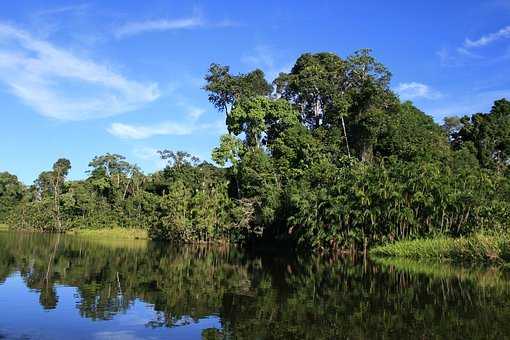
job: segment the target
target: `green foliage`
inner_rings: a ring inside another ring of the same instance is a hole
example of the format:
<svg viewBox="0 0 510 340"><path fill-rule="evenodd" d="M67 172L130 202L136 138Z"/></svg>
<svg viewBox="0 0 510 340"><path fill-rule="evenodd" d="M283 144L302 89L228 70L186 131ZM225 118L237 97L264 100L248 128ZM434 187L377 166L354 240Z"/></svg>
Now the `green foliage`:
<svg viewBox="0 0 510 340"><path fill-rule="evenodd" d="M295 104L300 110L302 121L309 127L316 128L323 124L323 122L332 122L336 120L333 117L340 115L345 115L345 107L348 103L344 97L347 74L348 63L332 53L324 53L312 54L306 53L299 57L294 66L289 74L281 73L274 82L278 93L285 99L290 102Z"/></svg>
<svg viewBox="0 0 510 340"><path fill-rule="evenodd" d="M447 161L450 156L450 146L448 143L447 134L428 116L415 107L411 102L405 102L394 112L390 112L385 119L386 121L379 137L378 143L374 147L375 154L380 157L384 157L395 156L402 160L413 162L426 160L427 161Z"/></svg>
<svg viewBox="0 0 510 340"><path fill-rule="evenodd" d="M214 63L210 66L208 74L204 77L207 83L204 88L209 94L209 100L217 109L222 111L227 114L230 108L235 102L241 98L248 98L258 96L262 96L270 94L272 89L264 78L264 73L260 70L256 70L247 74L231 75L229 66L222 66Z"/></svg>
<svg viewBox="0 0 510 340"><path fill-rule="evenodd" d="M238 135L244 132L246 140L246 146L253 147L261 147L261 134L265 133L264 145L268 145L277 138L279 134L288 128L298 124L298 114L288 102L280 99L276 100L259 96L241 101L234 106L232 110L227 116L226 122L229 132Z"/></svg>
<svg viewBox="0 0 510 340"><path fill-rule="evenodd" d="M225 134L220 137L220 145L213 149L212 155L212 159L221 166L225 166L229 162L233 168L237 169L238 164L240 159L245 151L244 146L241 140L234 136L230 134Z"/></svg>
<svg viewBox="0 0 510 340"><path fill-rule="evenodd" d="M315 248L347 248L352 244L364 245L393 240L440 234L456 236L469 234L477 230L506 230L510 206L506 199L507 191L503 189L507 182L502 176L496 177L485 171L469 174L455 173L440 163L410 163L392 159L388 159L376 164L355 163L350 166L339 169L324 161L315 165L306 178L293 185L289 198L293 212L289 222L290 229L300 243Z"/></svg>
<svg viewBox="0 0 510 340"><path fill-rule="evenodd" d="M382 257L396 257L418 259L444 259L453 261L484 262L493 262L508 263L510 260L510 237L506 234L487 235L481 234L476 234L469 237L464 237L455 239L451 238L440 237L429 239L421 239L406 241L401 241L386 245L373 248L370 252L371 256Z"/></svg>
<svg viewBox="0 0 510 340"><path fill-rule="evenodd" d="M179 180L172 183L167 194L162 197L158 212L161 216L158 222L150 228L151 238L187 242L208 242L218 240L226 240L238 237L242 234L232 225L231 217L233 202L228 198L227 184L224 180L214 181L205 177L200 188L190 187L186 182Z"/></svg>
<svg viewBox="0 0 510 340"><path fill-rule="evenodd" d="M470 117L466 116L459 119L450 118L446 121L446 125L450 133L452 143L456 150L468 149L475 154L481 166L502 172L507 168L510 163L510 102L505 99L494 101L494 105L489 113L476 113Z"/></svg>
<svg viewBox="0 0 510 340"><path fill-rule="evenodd" d="M400 103L389 88L391 73L366 50L361 50L344 60L331 53L305 54L299 58L289 74L281 74L274 82L279 99L268 97L254 97L238 98L231 111L226 113L227 128L238 137L224 137L214 156L224 166L228 153L232 171L228 173L237 184L241 198L251 199L255 206L255 217L251 222L269 239L289 240L305 248L318 249L357 249L387 241L440 234L454 236L468 235L479 230L505 230L508 226L510 206L507 177L480 161L481 167L471 151L476 152L476 144L465 138L463 147L459 147L459 136L466 127L451 119L443 129L409 102ZM503 127L507 106L503 102L497 102L490 115ZM503 151L492 152L493 159L501 158L500 164L506 164ZM498 145L507 145L504 132L497 132L503 142L493 142ZM484 121L483 129L493 128ZM351 156L350 144L358 161ZM275 121L280 128L273 129Z"/></svg>
<svg viewBox="0 0 510 340"><path fill-rule="evenodd" d="M9 213L23 198L24 193L25 189L23 185L16 176L11 174L7 172L0 172L0 221L4 221L6 217Z"/></svg>
<svg viewBox="0 0 510 340"><path fill-rule="evenodd" d="M350 157L351 153L349 145L353 145L356 149L356 155L363 160L372 160L373 146L382 130L385 122L385 113L398 104L395 97L391 92L388 87L391 76L390 72L370 54L371 50L365 49L356 52L345 60L332 53L304 54L299 58L289 74L282 73L274 82L280 95L298 108L304 125L313 130L323 127L330 129L337 130L337 134L325 134L328 138L322 141L329 144L341 142L346 146L343 148Z"/></svg>
<svg viewBox="0 0 510 340"><path fill-rule="evenodd" d="M506 99L496 101L490 113L478 113L470 117L448 118L442 128L410 102L401 103L389 87L391 74L368 50L360 50L344 59L332 53L302 54L288 74L282 73L273 81L274 91L260 70L234 76L228 66L212 64L205 79L210 102L224 114L229 134L221 136L218 146L212 150L212 159L222 168L203 162L184 151L163 150L158 153L168 164L163 170L147 176L119 154L107 154L95 157L90 163L89 177L81 181L65 181L71 163L63 159L57 161L51 170L42 173L27 191L8 175L0 175L0 216L9 212L11 227L60 232L80 228L139 228L149 231L152 238L183 242L248 241L285 241L302 248L317 250L353 251L389 241L435 236L462 237L481 231L508 231L510 216L510 105Z"/></svg>

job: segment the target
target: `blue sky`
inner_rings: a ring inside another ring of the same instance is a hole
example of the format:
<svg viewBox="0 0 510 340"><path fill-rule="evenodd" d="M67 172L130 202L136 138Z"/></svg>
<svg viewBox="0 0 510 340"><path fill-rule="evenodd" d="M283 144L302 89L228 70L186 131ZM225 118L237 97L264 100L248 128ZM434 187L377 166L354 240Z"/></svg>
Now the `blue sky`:
<svg viewBox="0 0 510 340"><path fill-rule="evenodd" d="M488 110L495 99L510 96L510 0L466 1L252 1L83 1L24 1L0 3L0 170L14 173L28 185L59 157L69 158L73 166L70 178L84 178L88 163L94 156L108 152L121 154L148 173L162 167L155 151L159 149L185 150L207 160L220 134L225 131L223 115L215 111L202 90L204 76L211 61L230 65L234 72L246 72L257 67L263 69L270 80L281 71L288 71L300 53L330 51L344 57L361 48L372 48L377 58L390 68L393 74L392 86L403 99L409 99L439 122L447 115L459 115Z"/></svg>

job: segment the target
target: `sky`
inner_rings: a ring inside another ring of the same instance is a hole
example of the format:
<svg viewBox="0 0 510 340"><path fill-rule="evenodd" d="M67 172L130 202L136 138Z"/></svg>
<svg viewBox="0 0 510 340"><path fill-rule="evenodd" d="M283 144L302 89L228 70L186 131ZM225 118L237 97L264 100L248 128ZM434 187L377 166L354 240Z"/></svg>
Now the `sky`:
<svg viewBox="0 0 510 340"><path fill-rule="evenodd" d="M371 48L375 56L390 69L393 75L391 86L402 100L410 100L439 123L446 116L488 112L494 100L510 96L510 0L448 1L231 1L33 1L2 1L0 5L0 171L14 172L25 184L31 184L40 172L50 169L54 161L65 156L72 162L71 179L85 178L89 160L107 152L121 154L148 174L165 166L157 155L157 149L184 150L209 161L211 150L225 131L225 117L210 104L202 88L208 67L213 62L230 66L233 74L261 68L271 82L279 72L288 72L299 55L308 52L334 52L344 58L360 48Z"/></svg>

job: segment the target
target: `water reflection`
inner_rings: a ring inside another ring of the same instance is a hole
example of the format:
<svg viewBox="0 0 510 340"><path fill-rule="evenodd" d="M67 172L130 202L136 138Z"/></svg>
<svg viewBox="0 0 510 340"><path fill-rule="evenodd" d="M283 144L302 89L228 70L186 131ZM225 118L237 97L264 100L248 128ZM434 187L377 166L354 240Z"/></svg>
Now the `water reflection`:
<svg viewBox="0 0 510 340"><path fill-rule="evenodd" d="M344 338L365 339L402 337L435 338L503 338L510 335L510 278L502 270L467 268L404 261L361 263L348 259L328 260L316 257L285 257L272 254L253 254L226 247L180 247L144 242L100 242L66 236L2 232L0 240L0 336L32 338L139 338L274 339L331 339Z"/></svg>

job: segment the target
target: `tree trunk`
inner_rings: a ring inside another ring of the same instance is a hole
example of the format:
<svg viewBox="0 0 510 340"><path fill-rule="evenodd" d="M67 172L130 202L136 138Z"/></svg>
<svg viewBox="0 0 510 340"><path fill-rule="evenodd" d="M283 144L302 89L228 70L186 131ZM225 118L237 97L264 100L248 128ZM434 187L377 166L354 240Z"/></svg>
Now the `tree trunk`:
<svg viewBox="0 0 510 340"><path fill-rule="evenodd" d="M123 196L123 201L125 200L127 193L127 191L131 182L131 179L129 179L124 191Z"/></svg>
<svg viewBox="0 0 510 340"><path fill-rule="evenodd" d="M55 223L55 227L58 232L60 232L62 228L61 223L60 217L59 196L59 185L58 174L57 177L54 182L54 205Z"/></svg>
<svg viewBox="0 0 510 340"><path fill-rule="evenodd" d="M365 143L363 143L361 153L361 160L364 162L371 162L373 158L373 147L370 143L370 145L368 145Z"/></svg>
<svg viewBox="0 0 510 340"><path fill-rule="evenodd" d="M351 156L350 151L348 139L344 118L345 117L341 116L341 119L343 130L344 135L346 144L347 153L349 157Z"/></svg>
<svg viewBox="0 0 510 340"><path fill-rule="evenodd" d="M319 98L317 98L314 106L315 124L315 126L316 128L320 126L321 124L321 107Z"/></svg>

